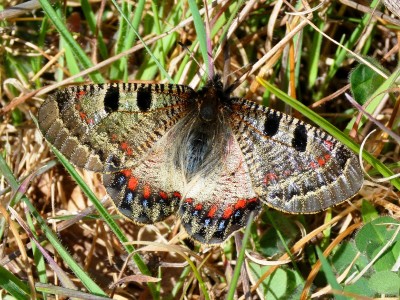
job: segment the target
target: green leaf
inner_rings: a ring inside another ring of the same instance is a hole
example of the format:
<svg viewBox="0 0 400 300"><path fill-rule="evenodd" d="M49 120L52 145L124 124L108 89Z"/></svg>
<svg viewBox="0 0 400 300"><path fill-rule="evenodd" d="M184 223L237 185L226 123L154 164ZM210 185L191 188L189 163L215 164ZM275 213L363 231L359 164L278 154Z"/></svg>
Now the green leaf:
<svg viewBox="0 0 400 300"><path fill-rule="evenodd" d="M91 61L84 51L73 37L66 25L65 21L60 18L49 1L45 0L39 0L40 3L44 11L62 37L69 46L74 55L81 65L83 69L87 69L93 66ZM98 70L88 75L92 80L97 83L104 82L104 79Z"/></svg>
<svg viewBox="0 0 400 300"><path fill-rule="evenodd" d="M28 286L14 275L2 266L0 264L0 287L4 288L4 289L17 299L30 299L30 291Z"/></svg>
<svg viewBox="0 0 400 300"><path fill-rule="evenodd" d="M242 246L237 259L236 264L228 292L227 297L227 299L233 299L234 296L236 291L237 285L238 284L242 269L242 266L245 261L245 252L247 243L250 237L251 229L251 224L254 218L254 214L252 212L247 222L247 224L243 238L242 242Z"/></svg>
<svg viewBox="0 0 400 300"><path fill-rule="evenodd" d="M280 268L275 271L262 282L259 286L257 290L258 294L264 299L299 299L300 295L295 295L296 292L301 291L299 287L303 285L303 280L301 276L296 272L290 269L286 268ZM270 266L261 266L253 262L249 262L248 267L249 275L252 282L256 281L266 272L272 267Z"/></svg>
<svg viewBox="0 0 400 300"><path fill-rule="evenodd" d="M12 124L16 126L21 125L24 121L24 117L21 111L17 108L11 112L12 122Z"/></svg>
<svg viewBox="0 0 400 300"><path fill-rule="evenodd" d="M378 271L390 270L395 264L397 259L400 257L400 243L399 238L397 242L396 242L391 246L382 254L379 257L375 262L374 265L375 270ZM376 257L383 246L382 244L382 247L377 248L372 254L372 257ZM393 233L391 230L390 232L386 232L390 235L386 238L386 242L392 238Z"/></svg>
<svg viewBox="0 0 400 300"><path fill-rule="evenodd" d="M273 225L267 218L265 221L266 225L270 227L263 233L263 234L260 238L257 249L262 255L270 257L281 254L286 252L286 248L284 244L285 243L286 245L290 245L293 241L299 234L299 230L292 219L283 216L281 212L270 210L267 212L274 221ZM284 240L284 243L283 242L280 237L276 228L279 229L280 233Z"/></svg>
<svg viewBox="0 0 400 300"><path fill-rule="evenodd" d="M144 14L144 7L145 1L141 0L140 1L136 1L134 5L128 1L122 1L120 8L115 1L113 3L119 12L119 26L117 39L114 51L116 55L127 50L133 46L137 39L137 31L142 21L142 18ZM114 80L128 80L128 57L123 57L117 61L112 64L110 72L110 78Z"/></svg>
<svg viewBox="0 0 400 300"><path fill-rule="evenodd" d="M382 100L390 89L393 88L400 75L400 67L397 67L389 77L380 85L373 92L368 98L368 106L364 108L367 113L373 114L379 105L381 104ZM346 127L345 132L350 131L353 127L357 119L356 117L353 117ZM363 126L367 119L366 117L363 117L357 127L360 128ZM384 176L388 176L383 174L382 174Z"/></svg>
<svg viewBox="0 0 400 300"><path fill-rule="evenodd" d="M151 62L154 62L165 77L172 83L172 79L168 73L154 54L150 48L143 39L130 20L128 16L126 16L115 0L111 0L113 4L120 14L122 18L126 21L129 26L130 29L140 41L143 45L147 52L150 56L151 58ZM143 6L141 6L140 14L141 15L143 11ZM139 16L136 13L138 12L135 12L135 16ZM138 17L139 19L135 18L135 20L139 20L140 18ZM125 78L126 76L128 74L125 74ZM143 1L140 2L143 3Z"/></svg>
<svg viewBox="0 0 400 300"><path fill-rule="evenodd" d="M316 246L316 252L317 250L318 257L321 262L322 270L330 286L334 289L340 291L344 288L338 283L334 273L331 266L328 261L323 254L320 248ZM336 295L336 299L345 299L344 297L340 295Z"/></svg>
<svg viewBox="0 0 400 300"><path fill-rule="evenodd" d="M390 217L385 216L374 220L368 223L362 227L355 238L356 246L360 252L366 254L368 258L372 259L376 253L376 248L382 248L392 236L396 228L393 226L388 226L388 224L400 224L400 222ZM397 237L398 240L400 237Z"/></svg>
<svg viewBox="0 0 400 300"><path fill-rule="evenodd" d="M371 276L370 280L369 281L369 288L370 288L378 293L383 294L390 295L394 295L398 296L399 295L400 285L400 280L399 275L394 272L390 271L381 271L383 272L378 272Z"/></svg>
<svg viewBox="0 0 400 300"><path fill-rule="evenodd" d="M368 281L366 278L362 277L353 284L345 286L343 290L346 292L355 294L366 297L370 297L372 298L376 293L372 290L370 289L368 285ZM358 299L354 297L353 299Z"/></svg>
<svg viewBox="0 0 400 300"><path fill-rule="evenodd" d="M363 222L366 223L370 222L373 220L378 218L379 217L379 213L377 212L375 208L369 201L363 200L362 203L361 209Z"/></svg>
<svg viewBox="0 0 400 300"><path fill-rule="evenodd" d="M308 57L309 61L308 84L309 88L313 88L315 84L319 75L320 64L321 58L321 50L323 43L323 37L319 32L315 31L311 33L313 37L312 42L312 48L310 48L310 56ZM318 20L318 27L319 27L321 31L323 31L323 27L327 25L322 21L324 20Z"/></svg>
<svg viewBox="0 0 400 300"><path fill-rule="evenodd" d="M207 48L207 37L204 22L200 14L199 10L197 6L196 1L190 0L188 2L190 10L192 14L194 24L196 31L198 42L199 40L200 49L206 68L206 73L210 75L209 66L209 61L210 59Z"/></svg>
<svg viewBox="0 0 400 300"><path fill-rule="evenodd" d="M333 59L334 63L330 67L330 69L328 73L326 82L328 84L342 65L344 60L348 58L348 49L353 49L354 45L359 41L360 37L365 33L366 27L370 25L372 16L372 15L367 13L362 15L363 17L358 24L356 28L354 28L350 36L345 38L341 43L344 47L344 48L339 47L337 53ZM375 9L379 4L381 0L372 0L370 4L370 8Z"/></svg>
<svg viewBox="0 0 400 300"><path fill-rule="evenodd" d="M344 242L339 245L334 251L331 256L331 261L335 269L338 274L342 274L352 263L354 265L351 268L349 273L357 272L367 266L369 261L365 255L361 254L357 259L354 264L353 263L355 258L359 252L353 240L348 242Z"/></svg>
<svg viewBox="0 0 400 300"><path fill-rule="evenodd" d="M363 105L379 87L379 86L383 84L385 80L385 78L378 74L372 69L368 66L363 64L359 64L351 73L349 79L351 87L351 91L355 100L360 104ZM383 67L382 67L374 60L370 58L366 59L383 71Z"/></svg>
<svg viewBox="0 0 400 300"><path fill-rule="evenodd" d="M85 18L91 31L97 38L97 47L102 59L104 59L108 58L108 53L107 46L105 43L102 31L97 28L96 21L96 17L91 5L90 4L88 0L82 0L80 1L82 8L82 12L85 16Z"/></svg>

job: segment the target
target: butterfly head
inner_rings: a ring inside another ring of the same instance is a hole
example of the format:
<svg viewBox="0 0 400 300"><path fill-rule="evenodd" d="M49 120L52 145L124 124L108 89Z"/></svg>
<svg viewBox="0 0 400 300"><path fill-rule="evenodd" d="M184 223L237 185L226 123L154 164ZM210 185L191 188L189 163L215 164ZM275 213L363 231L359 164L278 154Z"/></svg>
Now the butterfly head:
<svg viewBox="0 0 400 300"><path fill-rule="evenodd" d="M224 91L224 90L220 75L216 75L213 79L208 81L207 83L198 93L199 117L205 122L211 122L217 119L220 111L222 110L223 104L227 103L230 99L229 92Z"/></svg>

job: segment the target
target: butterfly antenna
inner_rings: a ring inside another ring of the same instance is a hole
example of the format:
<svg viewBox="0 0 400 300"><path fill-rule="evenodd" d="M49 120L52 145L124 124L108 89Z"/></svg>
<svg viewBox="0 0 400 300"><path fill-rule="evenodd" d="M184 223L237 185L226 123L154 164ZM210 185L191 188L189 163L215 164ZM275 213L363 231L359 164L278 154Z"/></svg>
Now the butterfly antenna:
<svg viewBox="0 0 400 300"><path fill-rule="evenodd" d="M251 73L251 68L248 66L251 66L251 64L247 64L249 65L235 71L228 75L229 76L236 73L242 69L246 69L247 67L247 70L242 76L238 78L230 85L224 90L228 93L234 92L233 91L246 80Z"/></svg>
<svg viewBox="0 0 400 300"><path fill-rule="evenodd" d="M199 68L203 73L204 74L206 74L206 71L195 57L193 53L187 46L188 45L183 44L183 43L178 41L178 44L189 53L189 57L197 64ZM196 72L199 77L202 78L202 76L200 72L198 71ZM210 81L210 78L209 79Z"/></svg>
<svg viewBox="0 0 400 300"><path fill-rule="evenodd" d="M214 61L212 48L211 35L210 17L208 8L208 4L207 1L203 0L205 9L205 23L207 51L208 61L208 74L209 80L215 77L214 74Z"/></svg>

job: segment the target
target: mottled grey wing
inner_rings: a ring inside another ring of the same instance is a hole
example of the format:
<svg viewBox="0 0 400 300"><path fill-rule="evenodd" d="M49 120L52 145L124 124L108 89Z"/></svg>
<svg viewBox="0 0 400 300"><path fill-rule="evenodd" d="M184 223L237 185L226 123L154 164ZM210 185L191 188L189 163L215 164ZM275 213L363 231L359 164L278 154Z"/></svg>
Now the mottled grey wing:
<svg viewBox="0 0 400 300"><path fill-rule="evenodd" d="M232 99L232 114L230 120L232 128L248 166L254 190L260 198L273 208L290 213L314 213L340 203L356 194L362 186L363 180L363 173L360 167L357 156L345 146L323 131L292 117L244 99Z"/></svg>
<svg viewBox="0 0 400 300"><path fill-rule="evenodd" d="M74 86L61 90L48 97L39 110L38 116L39 126L45 138L59 150L75 165L95 172L114 172L133 167L138 163L158 140L186 114L188 104L195 93L190 87L178 85L127 83L115 84L105 84Z"/></svg>

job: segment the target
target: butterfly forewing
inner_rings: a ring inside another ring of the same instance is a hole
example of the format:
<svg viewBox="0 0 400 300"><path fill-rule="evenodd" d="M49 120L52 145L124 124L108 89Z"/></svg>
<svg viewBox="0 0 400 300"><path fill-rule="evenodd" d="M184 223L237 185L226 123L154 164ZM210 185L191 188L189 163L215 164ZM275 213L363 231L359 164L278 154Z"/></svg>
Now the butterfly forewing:
<svg viewBox="0 0 400 300"><path fill-rule="evenodd" d="M45 137L75 165L90 170L100 172L108 172L122 170L134 166L151 148L187 111L187 104L194 92L190 87L175 85L127 83L129 84L107 84L74 86L57 92L49 97L41 107L38 114L39 126Z"/></svg>
<svg viewBox="0 0 400 300"><path fill-rule="evenodd" d="M269 205L276 209L291 213L311 213L320 211L344 201L354 195L361 187L363 180L363 175L356 156L347 148L328 134L297 119L274 110L263 107L244 99L232 99L233 112L230 121L250 171L254 189L261 198Z"/></svg>

